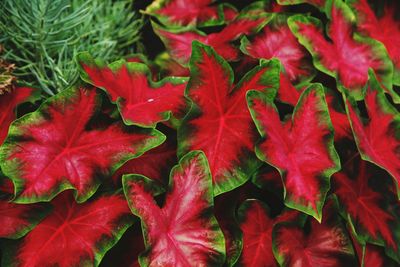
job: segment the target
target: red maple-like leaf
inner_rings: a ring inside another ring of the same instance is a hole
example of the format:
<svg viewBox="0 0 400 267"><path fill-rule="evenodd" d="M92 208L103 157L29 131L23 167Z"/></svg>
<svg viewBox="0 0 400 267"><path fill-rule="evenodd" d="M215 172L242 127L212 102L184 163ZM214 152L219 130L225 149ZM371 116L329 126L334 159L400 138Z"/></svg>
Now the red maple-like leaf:
<svg viewBox="0 0 400 267"><path fill-rule="evenodd" d="M375 72L379 74L379 79L394 99L400 99L392 89L392 82L393 68L389 58L383 45L375 40L362 37L354 32L354 16L349 7L342 0L332 0L326 5L327 14L331 21L327 31L332 41L326 40L322 31L321 22L317 19L310 16L296 15L289 18L288 23L292 31L303 45L308 49L313 56L315 67L324 72L336 78L340 84L339 89L343 87L354 97L358 100L363 98L362 89L367 82L368 78L368 69L372 68Z"/></svg>
<svg viewBox="0 0 400 267"><path fill-rule="evenodd" d="M356 266L356 261L351 241L347 234L346 230L341 223L338 214L333 212L330 203L324 209L324 215L321 224L314 220L306 221L306 224L300 222L296 223L280 223L275 226L272 234L273 250L275 257L281 266L314 266L329 267L352 266Z"/></svg>
<svg viewBox="0 0 400 267"><path fill-rule="evenodd" d="M344 209L350 217L351 223L361 237L375 243L383 239L388 246L396 249L397 246L395 240L393 232L397 227L395 226L396 222L394 216L384 209L382 205L384 201L383 195L373 190L368 183L369 179L376 179L376 177L372 177L365 161L360 160L358 169L356 165L353 172L345 172L343 171L335 174L333 179L335 187L334 192L337 196ZM356 177L355 179L351 179L350 177Z"/></svg>
<svg viewBox="0 0 400 267"><path fill-rule="evenodd" d="M310 80L314 77L314 70L312 66L311 59L306 49L300 44L287 25L287 16L283 15L276 15L262 31L255 36L253 40L249 41L246 37L242 38L242 43L241 48L243 52L255 58L271 59L276 58L280 60L284 68L284 71L292 82L300 82Z"/></svg>
<svg viewBox="0 0 400 267"><path fill-rule="evenodd" d="M0 150L1 166L5 174L14 182L16 194L15 202L28 203L51 200L55 195L64 190L72 188L76 190L75 196L79 202L83 202L94 194L103 179L111 174L126 161L139 155L163 142L165 138L161 133L155 130L147 130L134 127L127 128L119 124L114 124L94 129L90 122L96 122L96 111L101 107L101 99L99 94L94 90L71 88L66 90L45 102L38 110L25 116L14 122L10 129L9 135Z"/></svg>
<svg viewBox="0 0 400 267"><path fill-rule="evenodd" d="M333 146L333 133L327 106L324 97L323 89L318 85L312 85L303 92L293 114L292 120L288 120L282 123L276 108L271 99L266 98L264 94L254 91L248 92L248 104L255 122L260 133L265 139L256 149L256 153L259 158L275 167L280 173L283 179L285 188L285 204L289 207L305 212L320 221L322 217L322 208L329 186L329 177L340 168L338 156Z"/></svg>
<svg viewBox="0 0 400 267"><path fill-rule="evenodd" d="M184 65L188 64L192 51L192 42L196 40L213 47L220 56L229 61L237 60L239 56L239 49L231 43L242 35L249 34L256 31L268 21L268 18L265 14L257 16L249 16L243 15L238 17L219 32L208 34L195 30L169 30L163 29L154 23L152 24L155 32L162 40L171 56L180 63Z"/></svg>
<svg viewBox="0 0 400 267"><path fill-rule="evenodd" d="M254 143L258 137L247 107L245 96L248 90L269 90L274 93L278 85L279 62L271 61L255 68L248 73L234 88L232 71L229 65L209 47L194 41L191 63L191 74L186 93L193 103L190 113L186 116L178 133L178 149L179 155L191 150L202 150L208 158L214 183L214 191L215 195L231 190L245 182L258 164L253 152Z"/></svg>
<svg viewBox="0 0 400 267"><path fill-rule="evenodd" d="M183 94L186 84L186 78L166 78L157 83L151 82L150 76L151 74L146 65L138 63L127 63L124 61L118 61L106 66L101 61L96 61L87 53L82 53L77 56L84 71L81 76L88 82L97 87L104 89L110 96L112 102L117 103L120 112L126 124L132 124L144 127L154 127L157 122L169 120L171 114L178 115L185 106L185 102Z"/></svg>
<svg viewBox="0 0 400 267"><path fill-rule="evenodd" d="M132 222L129 209L127 203L123 197L119 196L104 196L92 201L87 202L83 204L77 204L70 194L63 193L52 201L53 209L50 214L20 241L14 251L10 260L13 262L13 266L29 267L50 266L58 266L62 267L73 266L97 266L106 252L114 245Z"/></svg>
<svg viewBox="0 0 400 267"><path fill-rule="evenodd" d="M0 104L1 108L0 115L0 146L4 141L8 132L10 124L16 119L15 110L18 105L29 100L32 96L35 90L31 88L25 87L19 87L21 88L16 88L10 92L6 92L0 95Z"/></svg>
<svg viewBox="0 0 400 267"><path fill-rule="evenodd" d="M282 222L289 222L297 218L297 213L293 211L287 211L275 218L269 218L269 208L263 202L256 200L246 200L240 207L238 212L239 216L240 227L243 233L243 247L241 256L239 260L240 266L257 267L261 267L270 266L268 267L278 266L272 251L272 231L275 224Z"/></svg>
<svg viewBox="0 0 400 267"><path fill-rule="evenodd" d="M379 18L374 12L366 0L353 0L349 1L349 4L353 9L357 17L357 24L359 31L383 43L384 44L393 63L395 72L393 76L394 82L395 84L400 85L400 49L398 44L400 43L400 20L396 18L396 10L399 6L394 1L390 6L387 1L382 15Z"/></svg>
<svg viewBox="0 0 400 267"><path fill-rule="evenodd" d="M181 159L180 163L172 169L169 189L162 209L158 206L151 195L154 187L146 177L137 175L127 175L123 177L124 191L133 213L141 218L145 239L146 251L141 255L139 260L142 266L170 266L183 267L195 265L202 266L221 266L225 259L225 246L222 232L212 212L213 200L211 177L208 166L207 160L203 153L198 151L192 151Z"/></svg>
<svg viewBox="0 0 400 267"><path fill-rule="evenodd" d="M352 103L350 98L346 98L346 108L358 149L363 159L374 163L387 171L394 179L397 186L399 186L400 178L400 156L399 152L400 140L400 116L396 108L392 106L386 98L381 87L372 72L370 78L365 97L365 103L368 114L368 121L364 121L362 117L357 112L357 108L356 103Z"/></svg>

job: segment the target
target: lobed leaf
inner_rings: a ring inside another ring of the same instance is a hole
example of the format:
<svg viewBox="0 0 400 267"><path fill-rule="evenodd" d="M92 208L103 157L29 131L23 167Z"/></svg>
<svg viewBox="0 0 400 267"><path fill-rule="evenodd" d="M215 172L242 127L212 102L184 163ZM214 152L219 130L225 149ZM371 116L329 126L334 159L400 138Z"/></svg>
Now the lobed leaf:
<svg viewBox="0 0 400 267"><path fill-rule="evenodd" d="M357 146L362 158L375 164L386 170L394 179L397 188L399 188L400 176L400 155L398 151L400 143L400 117L399 113L389 102L386 98L381 87L371 71L370 79L368 83L364 100L368 114L368 121L364 121L362 117L358 114L358 109L355 102L345 96L346 109Z"/></svg>
<svg viewBox="0 0 400 267"><path fill-rule="evenodd" d="M245 94L250 89L262 91L267 90L274 94L278 85L279 64L276 60L265 63L253 69L243 77L241 81L234 87L232 71L227 62L217 55L211 47L203 45L198 42L194 42L190 67L191 75L185 94L192 100L192 107L178 131L178 154L182 155L189 150L202 150L208 158L213 179L214 191L216 195L231 190L246 182L258 164L253 152L253 145L257 138L256 131L246 104Z"/></svg>
<svg viewBox="0 0 400 267"><path fill-rule="evenodd" d="M259 200L251 199L253 200L246 200L240 207L238 211L238 218L240 223L240 227L243 233L243 248L241 256L239 260L239 266L258 267L271 266L269 267L278 266L272 250L272 231L275 224L296 219L297 215L295 211L287 211L275 218L270 218L268 206Z"/></svg>
<svg viewBox="0 0 400 267"><path fill-rule="evenodd" d="M368 69L372 68L379 77L380 82L396 101L400 101L399 96L392 90L392 83L393 67L383 45L375 40L364 37L362 37L353 30L355 22L355 18L349 7L340 0L329 0L326 5L326 11L331 23L327 29L327 33L330 37L331 41L325 39L320 20L310 16L299 15L291 16L288 20L289 27L299 40L299 42L305 46L313 56L315 67L321 71L337 79L338 83L338 88L349 92L349 94L359 100L363 98L362 89L368 81Z"/></svg>
<svg viewBox="0 0 400 267"><path fill-rule="evenodd" d="M385 46L394 66L393 84L400 85L400 49L398 45L400 42L400 20L396 16L396 10L399 6L393 1L390 5L387 1L383 12L384 13L379 16L374 12L367 0L348 0L346 1L355 13L357 20L357 26L359 31L383 43Z"/></svg>
<svg viewBox="0 0 400 267"><path fill-rule="evenodd" d="M141 266L218 266L222 265L225 259L225 246L223 234L212 212L213 200L211 177L206 157L202 152L193 151L182 157L178 165L171 170L169 189L162 209L157 205L153 198L152 193L159 190L146 177L138 175L124 175L123 180L124 192L133 213L141 218L146 250L139 258Z"/></svg>
<svg viewBox="0 0 400 267"><path fill-rule="evenodd" d="M126 161L140 155L163 142L166 138L159 131L124 127L119 124L97 127L91 123L96 121L97 110L101 107L101 99L99 94L94 90L70 88L44 102L38 110L15 121L10 128L9 135L0 149L1 168L8 177L13 180L16 195L14 201L20 203L29 203L43 201L49 201L60 192L69 189L74 189L77 202L84 202L95 192L103 179L111 174Z"/></svg>
<svg viewBox="0 0 400 267"><path fill-rule="evenodd" d="M392 250L398 251L398 245L396 240L395 231L400 232L398 221L388 208L388 204L383 194L369 184L370 179L377 179L379 175L372 175L373 171L367 165L365 161L359 160L359 162L355 161L352 166L338 173L334 174L333 179L335 187L333 191L337 197L342 208L349 223L354 230L357 240L361 241L362 245L366 247L366 242L383 245Z"/></svg>
<svg viewBox="0 0 400 267"><path fill-rule="evenodd" d="M287 16L276 14L273 18L250 42L245 36L241 41L241 49L244 53L256 58L269 59L276 58L280 60L288 77L291 81L296 83L308 81L314 77L315 73L311 63L311 59L306 49L300 44L287 25Z"/></svg>
<svg viewBox="0 0 400 267"><path fill-rule="evenodd" d="M180 114L185 106L185 102L183 94L186 84L186 79L173 77L165 78L159 82L151 82L151 73L147 66L140 63L120 61L115 62L107 66L99 60L95 60L87 53L80 53L77 58L82 67L82 78L86 81L106 91L109 95L112 102L117 104L119 110L124 121L128 125L136 125L144 127L154 127L159 122L170 120L171 113L176 116Z"/></svg>
<svg viewBox="0 0 400 267"><path fill-rule="evenodd" d="M58 266L62 267L71 266L98 266L105 253L116 243L125 231L132 223L132 218L129 218L129 209L127 203L121 196L104 196L82 204L77 204L71 195L64 193L52 201L53 211L30 232L14 246L14 250L6 252L7 258L3 259L4 266L22 266L26 267L45 266ZM12 246L5 249L8 250L12 249Z"/></svg>
<svg viewBox="0 0 400 267"><path fill-rule="evenodd" d="M291 120L281 122L276 108L272 100L265 97L262 93L251 91L247 95L249 107L253 118L261 135L264 139L256 148L256 153L259 158L275 167L280 173L283 179L285 192L284 199L285 205L306 213L321 221L324 201L330 186L329 181L331 175L340 169L339 159L333 145L333 132L323 90L320 85L315 84L305 90L296 106Z"/></svg>
<svg viewBox="0 0 400 267"><path fill-rule="evenodd" d="M330 205L324 208L324 217L321 223L313 220L308 225L300 222L299 224L289 223L281 223L275 226L272 233L273 251L277 260L281 266L318 266L325 267L356 266L356 262L350 238L349 238L345 229L335 213L330 209Z"/></svg>

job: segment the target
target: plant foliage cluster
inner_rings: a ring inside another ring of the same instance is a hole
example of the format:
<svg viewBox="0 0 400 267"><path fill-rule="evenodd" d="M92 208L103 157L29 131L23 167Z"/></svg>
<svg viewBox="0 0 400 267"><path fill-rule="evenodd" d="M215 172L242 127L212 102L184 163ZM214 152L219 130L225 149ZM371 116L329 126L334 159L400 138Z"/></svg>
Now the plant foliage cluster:
<svg viewBox="0 0 400 267"><path fill-rule="evenodd" d="M400 266L400 152L400 33L399 4L393 1L339 0L298 0L254 1L248 5L208 0L155 0L142 11L151 28L165 47L152 61L145 55L132 55L140 45L138 32L144 22L135 15L130 1L9 1L2 4L0 24L4 49L0 66L0 238L2 266L250 266Z"/></svg>

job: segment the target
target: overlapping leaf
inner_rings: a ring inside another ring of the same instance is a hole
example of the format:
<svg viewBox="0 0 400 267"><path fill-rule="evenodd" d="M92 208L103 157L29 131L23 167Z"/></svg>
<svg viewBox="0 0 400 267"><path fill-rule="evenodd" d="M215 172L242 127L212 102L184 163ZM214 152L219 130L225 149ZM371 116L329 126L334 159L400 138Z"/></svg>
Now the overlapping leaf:
<svg viewBox="0 0 400 267"><path fill-rule="evenodd" d="M256 31L266 23L268 22L270 16L264 13L256 16L248 16L245 14L239 16L219 32L208 34L192 29L166 30L153 23L153 28L155 32L162 40L171 56L180 63L184 65L188 64L192 50L192 42L196 40L213 47L220 56L229 61L237 60L239 56L239 50L232 42L245 34L249 34Z"/></svg>
<svg viewBox="0 0 400 267"><path fill-rule="evenodd" d="M374 163L387 171L394 179L396 185L399 189L400 175L400 156L399 152L400 138L400 117L399 113L389 102L386 98L375 76L371 73L365 97L365 103L368 114L368 120L364 120L358 113L356 103L349 98L346 99L346 108L358 149L363 159Z"/></svg>
<svg viewBox="0 0 400 267"><path fill-rule="evenodd" d="M16 88L10 92L5 92L4 94L0 94L0 104L1 108L0 115L0 145L3 143L6 137L11 123L16 117L16 112L15 110L18 105L31 99L35 90L31 88L25 87L19 87L21 88Z"/></svg>
<svg viewBox="0 0 400 267"><path fill-rule="evenodd" d="M245 96L246 92L251 89L262 91L267 90L275 94L279 81L279 62L271 61L255 68L245 75L241 81L234 87L232 71L229 65L209 47L194 41L191 62L191 76L186 93L193 103L189 113L178 132L178 150L180 154L193 150L203 150L208 159L213 177L214 191L216 195L230 190L244 183L251 175L258 163L254 156L253 147L257 138L257 134L247 107Z"/></svg>
<svg viewBox="0 0 400 267"><path fill-rule="evenodd" d="M398 245L396 241L395 233L400 231L397 219L388 208L388 203L382 193L371 187L369 183L371 179L380 179L383 184L383 179L378 174L372 175L372 168L368 167L366 162L361 160L358 162L354 160L347 169L334 175L334 193L337 195L338 199L346 214L350 224L354 230L358 240L361 240L364 246L368 242L387 246L390 250L398 251Z"/></svg>
<svg viewBox="0 0 400 267"><path fill-rule="evenodd" d="M300 82L310 80L313 78L315 72L312 66L310 57L306 49L300 44L287 25L287 15L275 15L268 25L250 41L246 37L242 38L241 48L243 52L255 58L271 59L275 58L279 59L284 67L285 72L292 82Z"/></svg>
<svg viewBox="0 0 400 267"><path fill-rule="evenodd" d="M129 209L125 199L121 196L104 196L82 204L77 204L71 195L63 193L52 201L53 209L51 213L20 241L15 246L13 252L8 251L7 258L3 259L4 266L22 266L26 267L53 266L98 266L103 256L118 240L132 222Z"/></svg>
<svg viewBox="0 0 400 267"><path fill-rule="evenodd" d="M235 8L229 5L224 4L222 5L213 5L214 0L155 0L146 8L146 13L156 17L164 24L170 27L190 25L203 26L213 26L221 24L235 16L236 12Z"/></svg>
<svg viewBox="0 0 400 267"><path fill-rule="evenodd" d="M308 221L309 225L299 222L297 225L293 223L281 223L275 226L273 232L273 249L275 257L281 266L313 266L328 267L351 266L356 266L356 262L350 238L349 238L345 229L335 213L330 209L331 205L324 209L324 217L321 224L314 220Z"/></svg>
<svg viewBox="0 0 400 267"><path fill-rule="evenodd" d="M195 266L221 266L225 259L225 247L223 235L212 212L213 201L212 182L207 160L202 152L193 151L183 157L178 165L171 170L169 190L162 208L157 205L153 198L152 193L155 188L146 177L137 175L128 175L123 177L124 191L133 213L141 218L145 239L146 250L140 257L141 266L174 266L178 267Z"/></svg>
<svg viewBox="0 0 400 267"><path fill-rule="evenodd" d="M398 85L400 85L400 48L398 44L400 43L400 20L396 16L396 10L399 6L394 1L389 5L387 1L383 13L378 17L369 4L367 0L347 0L347 1L354 11L357 17L357 23L358 29L362 32L384 44L394 65L394 69L393 82Z"/></svg>
<svg viewBox="0 0 400 267"><path fill-rule="evenodd" d="M9 135L0 150L1 167L5 174L14 181L16 196L15 201L22 203L28 203L51 200L58 193L67 189L75 189L75 196L78 201L82 202L89 198L96 190L103 179L111 174L126 161L139 155L163 142L165 138L161 133L155 130L146 130L133 127L128 128L118 124L113 124L99 128L95 126L97 111L101 106L101 99L99 94L94 90L71 88L48 100L36 111L25 116L14 122L10 128Z"/></svg>
<svg viewBox="0 0 400 267"><path fill-rule="evenodd" d="M338 156L333 146L333 132L323 90L320 85L312 85L303 92L293 114L292 120L281 122L276 108L271 99L266 98L262 93L252 91L248 93L248 101L250 110L260 133L265 139L256 149L256 153L259 158L277 168L283 178L285 189L285 205L304 212L314 217L320 222L322 216L322 209L329 186L329 177L340 168Z"/></svg>
<svg viewBox="0 0 400 267"><path fill-rule="evenodd" d="M139 63L127 63L123 61L118 61L107 66L100 61L95 61L88 53L82 53L77 56L84 71L81 76L88 82L97 87L104 89L110 96L111 100L117 104L125 123L129 125L133 124L145 127L154 127L157 122L169 120L172 113L177 116L185 106L185 102L183 94L186 83L186 78L166 78L157 83L152 82L150 76L150 71L147 66Z"/></svg>
<svg viewBox="0 0 400 267"><path fill-rule="evenodd" d="M354 31L355 18L349 7L340 0L329 0L326 7L326 11L331 22L327 30L329 36L331 41L326 40L323 33L321 21L311 16L297 15L291 17L288 21L289 27L299 40L310 52L313 55L315 67L323 72L336 78L339 84L339 90L343 87L354 97L358 100L363 98L362 90L368 79L368 69L372 68L379 77L380 81L396 101L400 100L399 96L392 90L392 83L393 67L391 62L383 45L375 40L362 37Z"/></svg>
<svg viewBox="0 0 400 267"><path fill-rule="evenodd" d="M239 260L239 266L258 267L271 266L278 266L272 250L272 231L275 224L282 222L295 220L297 215L295 211L286 212L275 218L270 218L269 209L264 203L258 200L246 200L240 207L238 213L239 215L240 227L243 233L243 247L241 256Z"/></svg>

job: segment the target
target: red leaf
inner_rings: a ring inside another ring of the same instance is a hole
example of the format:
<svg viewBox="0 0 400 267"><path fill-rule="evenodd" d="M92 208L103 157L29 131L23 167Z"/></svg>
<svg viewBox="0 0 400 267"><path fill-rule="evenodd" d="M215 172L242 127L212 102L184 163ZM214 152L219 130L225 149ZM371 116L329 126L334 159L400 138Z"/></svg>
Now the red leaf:
<svg viewBox="0 0 400 267"><path fill-rule="evenodd" d="M101 99L95 90L89 90L73 88L66 90L45 102L38 110L25 116L14 122L10 129L10 133L0 150L1 166L5 174L13 180L16 188L16 203L28 203L51 200L59 192L72 188L76 190L75 197L79 202L83 202L95 192L103 178L108 176L127 160L138 156L163 142L165 138L161 133L155 130L147 130L135 128L125 128L118 124L113 124L108 127L92 128L90 122L95 120L96 110L100 109Z"/></svg>
<svg viewBox="0 0 400 267"><path fill-rule="evenodd" d="M395 68L394 79L394 84L400 85L400 49L398 44L400 43L400 20L396 18L396 6L398 9L398 4L396 5L394 1L391 5L387 4L384 9L383 15L378 18L366 0L351 0L353 1L348 1L355 12L357 16L357 25L359 30L363 33L383 43L384 44L393 63Z"/></svg>
<svg viewBox="0 0 400 267"><path fill-rule="evenodd" d="M282 124L275 106L272 101L259 92L252 91L248 93L248 102L250 110L260 133L265 139L256 149L256 153L259 158L275 167L280 172L284 182L285 190L285 205L304 212L314 217L320 221L322 216L322 208L329 186L329 177L340 168L339 160L333 145L333 133L328 111L324 97L323 89L317 85L311 85L302 95L293 114L292 120L287 120Z"/></svg>
<svg viewBox="0 0 400 267"><path fill-rule="evenodd" d="M42 219L44 214L43 210L43 206L36 204L29 205L17 204L9 202L5 200L0 200L0 238L4 238L17 239L23 236L28 232Z"/></svg>
<svg viewBox="0 0 400 267"><path fill-rule="evenodd" d="M243 52L255 58L271 59L275 58L279 59L284 67L285 72L292 82L301 82L305 80L310 80L314 77L314 72L312 67L311 60L307 51L304 47L300 45L296 38L292 33L287 25L287 16L284 15L280 16L277 15L267 26L265 26L261 32L255 36L254 40L250 41L243 37L241 48Z"/></svg>
<svg viewBox="0 0 400 267"><path fill-rule="evenodd" d="M240 226L243 233L243 249L239 261L242 266L256 267L273 266L278 266L273 254L272 247L272 231L273 227L276 223L293 220L296 216L296 212L293 211L285 213L273 219L269 218L269 209L263 202L256 200L246 200L240 207L238 212L239 216Z"/></svg>
<svg viewBox="0 0 400 267"><path fill-rule="evenodd" d="M170 170L174 163L175 164L177 159L176 152L176 145L171 144L171 143L166 142L156 148L149 151L137 158L128 161L121 167L117 170L113 176L113 180L117 183L121 178L123 174L140 174L144 176L148 177L153 180L160 182L160 184L165 184L164 174L166 170Z"/></svg>
<svg viewBox="0 0 400 267"><path fill-rule="evenodd" d="M334 192L337 196L344 209L349 215L351 219L351 224L355 227L357 232L361 235L368 235L373 243L378 242L382 238L391 248L396 248L392 230L394 230L394 217L382 207L382 203L384 200L383 195L375 191L369 186L368 182L371 178L371 170L367 168L366 161L360 161L358 168L351 173L341 172L334 174L334 180L335 188ZM355 179L351 179L350 177L356 177Z"/></svg>
<svg viewBox="0 0 400 267"><path fill-rule="evenodd" d="M357 113L357 108L351 103L349 99L346 100L346 108L358 149L360 152L362 159L369 161L379 166L387 171L395 179L395 183L399 188L400 176L400 156L399 152L400 140L400 116L397 110L389 103L372 72L365 97L365 103L368 113L369 120L364 123L362 118Z"/></svg>
<svg viewBox="0 0 400 267"><path fill-rule="evenodd" d="M193 103L190 113L186 116L178 133L178 150L180 154L193 150L202 150L208 158L214 183L214 194L219 194L231 190L245 182L258 164L253 155L254 142L257 135L249 112L246 103L245 95L249 89L262 90L268 90L275 93L278 83L279 63L274 60L252 69L234 88L232 84L233 77L231 67L209 47L194 41L191 63L191 75L186 93Z"/></svg>
<svg viewBox="0 0 400 267"><path fill-rule="evenodd" d="M308 221L309 225L300 223L299 225L284 223L279 224L274 227L272 236L273 242L273 249L275 257L281 266L316 266L325 267L356 266L356 262L351 242L347 234L345 229L338 218L337 214L328 214L331 212L326 206L324 209L324 217L321 224L314 220Z"/></svg>
<svg viewBox="0 0 400 267"><path fill-rule="evenodd" d="M192 50L192 42L196 40L213 47L220 56L229 61L237 60L239 55L239 51L231 42L238 39L240 36L254 32L267 21L268 18L265 15L252 17L243 15L238 17L223 29L219 32L206 35L206 34L199 31L190 30L168 31L159 27L154 23L152 24L155 32L161 39L172 57L180 63L186 65L189 61Z"/></svg>
<svg viewBox="0 0 400 267"><path fill-rule="evenodd" d="M16 119L15 112L16 107L20 104L29 100L33 93L34 89L26 87L19 87L21 88L16 88L10 92L5 92L5 94L0 95L0 104L1 108L0 115L0 145L3 143L7 135L11 122Z"/></svg>
<svg viewBox="0 0 400 267"><path fill-rule="evenodd" d="M180 164L173 168L171 174L170 186L163 208L158 207L150 192L150 181L143 176L131 175L123 177L124 191L133 213L141 218L145 240L146 250L141 256L139 260L142 266L192 266L194 262L199 266L221 266L225 259L225 247L223 235L212 212L213 199L211 177L206 158L202 152L194 151L181 158Z"/></svg>
<svg viewBox="0 0 400 267"><path fill-rule="evenodd" d="M186 85L186 79L182 78L166 78L157 83L152 83L150 77L151 73L147 66L139 63L127 63L124 61L117 61L105 67L103 63L97 62L87 53L82 53L78 55L78 59L84 70L83 77L86 81L97 87L104 89L109 94L112 101L117 104L121 114L126 124L131 125L133 124L145 127L155 127L157 122L169 120L171 113L177 116L185 105L183 93Z"/></svg>
<svg viewBox="0 0 400 267"><path fill-rule="evenodd" d="M350 94L358 99L362 99L362 89L368 79L368 69L371 68L380 75L379 78L382 83L395 99L399 98L396 93L392 90L392 65L383 46L375 40L362 37L353 31L354 16L348 6L340 0L332 0L326 8L328 15L331 20L327 32L332 41L326 40L322 31L321 22L313 17L306 17L302 15L297 15L289 18L288 23L292 31L303 45L308 49L313 56L315 67L331 76L336 77L340 85L342 85L348 90Z"/></svg>
<svg viewBox="0 0 400 267"><path fill-rule="evenodd" d="M39 266L97 266L108 249L114 245L132 222L131 218L129 218L129 209L125 200L119 196L113 196L101 197L95 200L80 205L76 203L70 194L62 194L52 202L54 208L51 214L36 226L18 245L12 260L15 266L24 266L28 267Z"/></svg>
<svg viewBox="0 0 400 267"><path fill-rule="evenodd" d="M277 0L277 2L281 5L289 5L305 3L313 5L321 9L323 9L325 6L325 2L326 4L327 0Z"/></svg>
<svg viewBox="0 0 400 267"><path fill-rule="evenodd" d="M214 0L159 0L154 2L146 8L146 13L155 16L164 24L170 26L183 26L187 25L210 26L218 25L223 23L225 15L229 18L231 18L235 10L231 8L228 9L223 6L211 5Z"/></svg>

